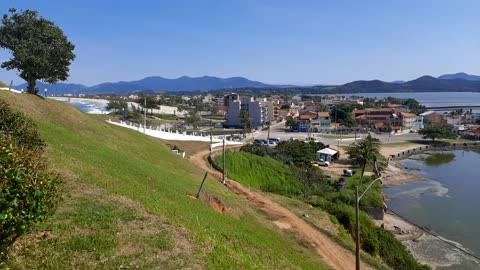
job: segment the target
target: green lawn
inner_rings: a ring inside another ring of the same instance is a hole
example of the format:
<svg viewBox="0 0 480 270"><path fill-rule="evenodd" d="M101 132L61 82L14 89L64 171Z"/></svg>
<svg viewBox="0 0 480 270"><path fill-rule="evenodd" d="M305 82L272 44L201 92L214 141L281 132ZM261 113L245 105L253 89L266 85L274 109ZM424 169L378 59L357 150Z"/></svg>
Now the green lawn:
<svg viewBox="0 0 480 270"><path fill-rule="evenodd" d="M279 231L261 213L249 207L246 200L227 190L224 186L209 178L204 189L208 196L218 198L230 214L223 214L215 211L203 200L194 200L188 197L197 191L204 172L200 171L187 160L183 160L171 153L170 149L164 142L135 131L108 124L95 116L87 115L66 104L29 95L18 95L3 92L0 96L32 118L38 124L41 135L48 144L47 157L53 167L65 177L67 182L64 202L50 219L38 227L32 234L21 239L27 243L13 252L10 263L18 269L117 269L121 268L160 269L197 268L220 269L327 269L317 254L300 244L292 237ZM37 238L39 234L46 231L52 236ZM135 230L150 230L136 235ZM92 189L101 191L92 195Z"/></svg>
<svg viewBox="0 0 480 270"><path fill-rule="evenodd" d="M288 166L280 162L269 157L262 157L246 152L236 152L226 151L226 169L228 177L237 181L244 185L255 189L289 196L293 196L300 193L299 185L290 173ZM223 157L220 155L216 157L214 162L223 167Z"/></svg>

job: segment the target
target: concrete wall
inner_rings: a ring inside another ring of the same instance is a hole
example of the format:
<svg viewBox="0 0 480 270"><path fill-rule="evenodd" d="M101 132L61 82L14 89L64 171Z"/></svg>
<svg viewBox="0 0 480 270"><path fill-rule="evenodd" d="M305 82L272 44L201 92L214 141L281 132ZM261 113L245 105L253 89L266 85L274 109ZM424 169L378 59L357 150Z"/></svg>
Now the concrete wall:
<svg viewBox="0 0 480 270"><path fill-rule="evenodd" d="M154 137L166 140L191 141L210 142L210 136L203 136L193 132L189 134L185 132L184 133L174 132L170 132L170 130L161 129L160 127L147 127L145 130L145 134ZM138 125L130 123L130 125L126 123L120 123L107 120L108 123L127 128L131 129L136 130L143 133L144 129L142 125ZM223 136L216 136L212 137L213 143L211 148L219 147L223 145ZM225 145L242 145L242 142L238 142L230 141L226 140Z"/></svg>
<svg viewBox="0 0 480 270"><path fill-rule="evenodd" d="M427 150L452 150L462 148L467 148L480 147L480 142L474 142L456 143L441 142L433 144L421 146L402 151L392 155L390 155L389 159L392 160L398 160L405 159L412 155L417 154L419 154Z"/></svg>

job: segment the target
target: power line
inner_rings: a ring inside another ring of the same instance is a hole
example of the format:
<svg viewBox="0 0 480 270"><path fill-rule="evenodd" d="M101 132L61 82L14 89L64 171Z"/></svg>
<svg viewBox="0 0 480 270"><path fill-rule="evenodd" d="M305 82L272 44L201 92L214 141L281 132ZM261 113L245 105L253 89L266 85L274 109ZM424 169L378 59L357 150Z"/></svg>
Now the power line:
<svg viewBox="0 0 480 270"><path fill-rule="evenodd" d="M390 208L388 208L388 210L407 222L415 226L426 233L447 244L457 250L480 261L480 257L479 257L472 253L464 249L460 248L459 247L444 239L438 235L434 234L428 230L419 225L412 221L404 217L398 213L394 211Z"/></svg>

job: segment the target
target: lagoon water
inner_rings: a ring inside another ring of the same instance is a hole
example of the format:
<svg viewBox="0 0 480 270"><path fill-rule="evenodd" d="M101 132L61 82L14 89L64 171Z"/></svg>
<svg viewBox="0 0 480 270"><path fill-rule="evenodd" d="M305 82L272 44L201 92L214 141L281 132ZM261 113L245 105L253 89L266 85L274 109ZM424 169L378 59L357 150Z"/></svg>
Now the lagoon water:
<svg viewBox="0 0 480 270"><path fill-rule="evenodd" d="M450 244L441 241L434 237L426 237L423 242L417 243L412 242L407 244L420 261L427 262L439 269L480 269L480 262L455 248L457 246L479 257L480 255L480 150L470 151L459 150L455 151L431 152L412 156L401 163L411 172L431 180L412 183L404 185L385 188L384 193L390 199L386 202L391 209L417 224L430 229L433 233L451 241Z"/></svg>
<svg viewBox="0 0 480 270"><path fill-rule="evenodd" d="M428 107L433 106L450 106L473 105L480 105L480 92L417 92L415 93L370 93L348 94L347 96L377 97L378 98L395 97L404 99L411 98L416 99L419 103Z"/></svg>

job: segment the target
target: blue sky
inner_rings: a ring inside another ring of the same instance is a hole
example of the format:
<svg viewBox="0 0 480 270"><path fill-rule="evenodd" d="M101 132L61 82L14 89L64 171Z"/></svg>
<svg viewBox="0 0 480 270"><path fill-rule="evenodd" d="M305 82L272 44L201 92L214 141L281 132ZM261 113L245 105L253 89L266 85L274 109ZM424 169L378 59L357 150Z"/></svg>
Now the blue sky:
<svg viewBox="0 0 480 270"><path fill-rule="evenodd" d="M11 6L20 9L35 9L44 17L55 22L76 46L75 52L77 57L71 68L69 82L90 85L109 81L134 80L149 76L160 76L170 78L207 75L223 77L240 76L269 83L317 84L321 83L338 84L360 79L410 80L426 74L435 76L462 71L480 76L480 1L403 0L399 1L321 1L199 0L152 1L140 0L135 1L91 0L74 1L56 0L41 1L35 0L0 0L0 13L6 13ZM0 71L0 81L22 83L15 72ZM0 49L0 61L10 56L6 51Z"/></svg>

